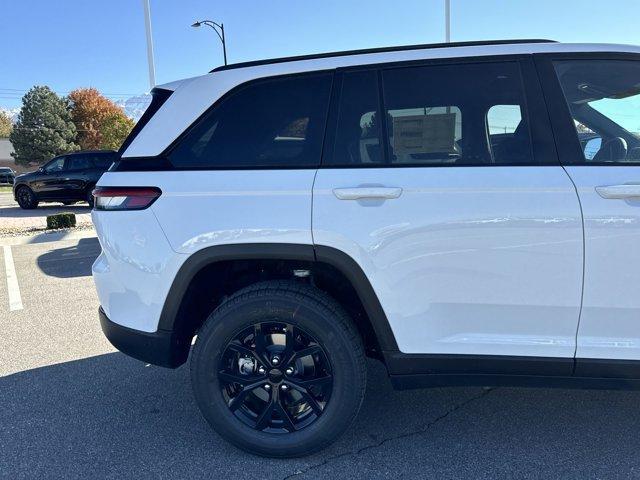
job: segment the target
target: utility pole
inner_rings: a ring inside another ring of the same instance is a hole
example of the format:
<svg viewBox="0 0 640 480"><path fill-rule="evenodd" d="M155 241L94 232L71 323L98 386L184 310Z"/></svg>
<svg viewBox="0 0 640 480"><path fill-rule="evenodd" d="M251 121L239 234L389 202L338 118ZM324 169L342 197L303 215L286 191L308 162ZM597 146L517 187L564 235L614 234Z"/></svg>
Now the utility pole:
<svg viewBox="0 0 640 480"><path fill-rule="evenodd" d="M154 60L153 45L151 25L150 9L149 0L142 0L144 11L145 22L146 36L147 50L148 64L149 75L150 89L153 89L155 86L155 69Z"/></svg>
<svg viewBox="0 0 640 480"><path fill-rule="evenodd" d="M450 9L450 0L444 0L445 2L445 42L450 44L451 40L451 32Z"/></svg>

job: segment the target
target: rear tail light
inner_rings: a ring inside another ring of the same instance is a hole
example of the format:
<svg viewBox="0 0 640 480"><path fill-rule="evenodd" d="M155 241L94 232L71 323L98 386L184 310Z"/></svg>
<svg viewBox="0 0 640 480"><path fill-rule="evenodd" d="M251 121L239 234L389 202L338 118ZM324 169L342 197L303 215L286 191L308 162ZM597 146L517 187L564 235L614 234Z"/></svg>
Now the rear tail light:
<svg viewBox="0 0 640 480"><path fill-rule="evenodd" d="M93 194L95 200L94 207L97 210L141 210L149 207L162 193L160 189L156 187L98 187L94 189Z"/></svg>

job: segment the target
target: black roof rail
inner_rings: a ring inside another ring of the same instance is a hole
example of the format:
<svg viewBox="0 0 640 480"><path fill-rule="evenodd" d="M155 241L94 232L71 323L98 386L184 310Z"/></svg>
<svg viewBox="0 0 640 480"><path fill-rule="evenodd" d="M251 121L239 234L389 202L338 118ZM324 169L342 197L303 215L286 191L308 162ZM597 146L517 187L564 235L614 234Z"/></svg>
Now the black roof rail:
<svg viewBox="0 0 640 480"><path fill-rule="evenodd" d="M514 39L512 40L495 40L439 43L398 46L333 52L296 56L285 57L243 62L220 66L210 71L209 73L248 67L303 60L307 60L354 55L358 55L376 53L397 52L399 51L458 47L500 45L535 43L556 43L556 41L547 39Z"/></svg>

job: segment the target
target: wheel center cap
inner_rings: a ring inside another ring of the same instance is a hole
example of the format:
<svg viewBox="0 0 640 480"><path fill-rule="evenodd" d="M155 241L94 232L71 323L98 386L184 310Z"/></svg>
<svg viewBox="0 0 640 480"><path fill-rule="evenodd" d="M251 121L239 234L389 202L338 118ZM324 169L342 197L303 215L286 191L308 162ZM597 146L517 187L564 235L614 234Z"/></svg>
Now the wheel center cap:
<svg viewBox="0 0 640 480"><path fill-rule="evenodd" d="M282 380L283 374L281 370L275 368L270 370L268 374L270 381L274 382L275 383L279 382Z"/></svg>

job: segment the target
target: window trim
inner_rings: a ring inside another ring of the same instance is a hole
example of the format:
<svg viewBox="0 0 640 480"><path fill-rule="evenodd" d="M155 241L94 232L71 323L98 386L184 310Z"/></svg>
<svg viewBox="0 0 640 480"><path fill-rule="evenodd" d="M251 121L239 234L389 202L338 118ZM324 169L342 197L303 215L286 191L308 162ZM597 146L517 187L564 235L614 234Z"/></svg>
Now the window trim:
<svg viewBox="0 0 640 480"><path fill-rule="evenodd" d="M525 119L527 119L533 162L525 162L455 165L442 163L426 164L394 164L389 161L388 135L386 113L381 114L381 132L384 163L374 164L348 164L342 165L326 163L332 160L335 146L335 133L337 126L341 96L341 84L335 95L332 95L330 109L334 112L325 142L330 141L329 148L323 156L320 168L326 169L393 168L466 168L529 167L560 166L550 122L549 113L546 107L541 86L532 54L518 54L476 57L426 59L344 67L336 69L336 75L342 83L343 73L367 70L375 70L378 74L377 80L379 92L378 108L380 112L387 112L382 77L384 70L404 68L495 63L515 63L519 71L522 90Z"/></svg>
<svg viewBox="0 0 640 480"><path fill-rule="evenodd" d="M586 162L567 100L553 65L553 61L590 60L600 61L623 60L640 62L640 54L621 52L579 52L577 53L538 53L533 55L540 77L540 82L542 86L550 118L560 162L563 166L596 167L604 166L613 167L627 167L640 166L640 161L630 162Z"/></svg>
<svg viewBox="0 0 640 480"><path fill-rule="evenodd" d="M64 154L56 157L55 157L42 166L43 172L47 174L57 173L60 172L65 171L69 156L69 155ZM62 160L62 168L53 172L51 172L47 171L48 166L60 160Z"/></svg>

